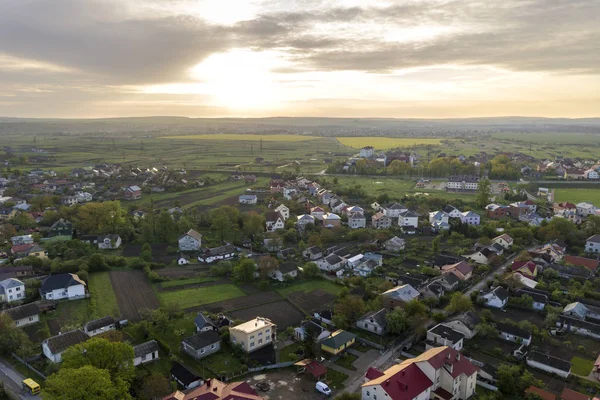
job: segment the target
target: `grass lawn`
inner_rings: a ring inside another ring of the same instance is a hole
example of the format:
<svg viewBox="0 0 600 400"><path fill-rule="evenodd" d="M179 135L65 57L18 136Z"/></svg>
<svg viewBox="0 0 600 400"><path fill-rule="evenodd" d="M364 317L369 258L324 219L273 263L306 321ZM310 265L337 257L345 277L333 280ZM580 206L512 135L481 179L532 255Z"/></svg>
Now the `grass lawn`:
<svg viewBox="0 0 600 400"><path fill-rule="evenodd" d="M593 189L591 188L556 188L555 191L555 202L570 202L576 204L582 202L588 202L594 204L600 204L600 188Z"/></svg>
<svg viewBox="0 0 600 400"><path fill-rule="evenodd" d="M223 284L201 288L180 290L176 291L162 292L156 293L162 305L163 304L177 304L184 309L210 303L226 300L233 298L244 296L244 292L236 286L232 284Z"/></svg>
<svg viewBox="0 0 600 400"><path fill-rule="evenodd" d="M332 294L336 295L342 290L343 286L335 284L329 281L325 280L313 280L311 281L306 281L295 283L288 287L280 289L277 289L277 291L281 296L286 297L291 294L300 291L305 292L309 292L313 290L320 289L328 292Z"/></svg>
<svg viewBox="0 0 600 400"><path fill-rule="evenodd" d="M60 323L63 332L72 329L80 328L86 322L93 319L92 313L87 299L80 299L78 300L64 301L59 303L55 311L51 312L51 319L55 317Z"/></svg>
<svg viewBox="0 0 600 400"><path fill-rule="evenodd" d="M181 279L164 282L159 285L164 288L165 288L181 286L192 284L197 284L216 281L217 279L216 278L208 277L196 277L198 278Z"/></svg>
<svg viewBox="0 0 600 400"><path fill-rule="evenodd" d="M341 372L333 370L334 369L328 369L327 373L327 377L326 381L328 385L331 389L342 390L344 387L344 382L348 377L347 375Z"/></svg>
<svg viewBox="0 0 600 400"><path fill-rule="evenodd" d="M280 354L280 362L295 361L297 361L297 358L294 353L303 347L301 343L296 342L283 348L279 350Z"/></svg>
<svg viewBox="0 0 600 400"><path fill-rule="evenodd" d="M364 344L357 341L353 346L352 348L362 353L364 353L368 351L373 349L373 348L369 346Z"/></svg>
<svg viewBox="0 0 600 400"><path fill-rule="evenodd" d="M576 356L571 359L572 367L572 373L582 376L588 376L592 370L594 365L594 361L582 358Z"/></svg>
<svg viewBox="0 0 600 400"><path fill-rule="evenodd" d="M121 315L108 272L90 273L89 278L88 286L91 296L91 311L94 318L101 318L108 315L115 317L115 318Z"/></svg>
<svg viewBox="0 0 600 400"><path fill-rule="evenodd" d="M355 355L348 353L343 353L338 360L334 363L340 366L349 370L355 371L356 369L352 364L358 357Z"/></svg>
<svg viewBox="0 0 600 400"><path fill-rule="evenodd" d="M228 346L223 344L220 351L205 358L200 360L200 364L208 366L218 375L229 375L239 373L245 371L249 367L244 364L232 354Z"/></svg>

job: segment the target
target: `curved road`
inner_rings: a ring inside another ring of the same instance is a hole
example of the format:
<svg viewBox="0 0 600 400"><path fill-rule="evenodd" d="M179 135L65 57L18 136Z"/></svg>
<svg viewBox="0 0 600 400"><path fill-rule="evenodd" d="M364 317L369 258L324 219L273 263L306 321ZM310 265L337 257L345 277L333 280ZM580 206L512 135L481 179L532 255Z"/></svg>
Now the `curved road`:
<svg viewBox="0 0 600 400"><path fill-rule="evenodd" d="M8 363L4 360L0 358L0 381L4 382L5 389L9 395L10 398L21 400L41 400L41 397L38 395L33 396L28 394L23 391L21 387L21 382L26 378L17 371Z"/></svg>

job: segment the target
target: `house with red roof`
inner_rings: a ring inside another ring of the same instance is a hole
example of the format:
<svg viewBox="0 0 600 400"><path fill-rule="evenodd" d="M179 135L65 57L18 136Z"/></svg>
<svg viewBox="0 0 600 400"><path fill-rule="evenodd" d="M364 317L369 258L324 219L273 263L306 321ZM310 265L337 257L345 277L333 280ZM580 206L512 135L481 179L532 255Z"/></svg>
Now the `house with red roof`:
<svg viewBox="0 0 600 400"><path fill-rule="evenodd" d="M597 260L578 256L564 255L563 261L567 264L578 266L585 267L589 269L595 273L600 264L600 260Z"/></svg>
<svg viewBox="0 0 600 400"><path fill-rule="evenodd" d="M456 399L467 399L474 395L478 370L474 365L459 352L447 346L443 346L431 349L414 358L405 360L401 363L393 366L384 372L370 368L365 377L367 381L362 386L362 400L386 399L397 400L418 400L441 399L447 400Z"/></svg>
<svg viewBox="0 0 600 400"><path fill-rule="evenodd" d="M525 394L534 394L538 396L543 400L556 400L556 395L547 391L541 389L534 386L531 386L525 390Z"/></svg>
<svg viewBox="0 0 600 400"><path fill-rule="evenodd" d="M573 390L568 388L564 388L562 393L561 394L560 399L563 400L589 400L592 398L591 397L587 395Z"/></svg>
<svg viewBox="0 0 600 400"><path fill-rule="evenodd" d="M521 274L521 275L530 279L536 279L538 272L538 266L535 262L531 261L514 261L510 268L512 272Z"/></svg>

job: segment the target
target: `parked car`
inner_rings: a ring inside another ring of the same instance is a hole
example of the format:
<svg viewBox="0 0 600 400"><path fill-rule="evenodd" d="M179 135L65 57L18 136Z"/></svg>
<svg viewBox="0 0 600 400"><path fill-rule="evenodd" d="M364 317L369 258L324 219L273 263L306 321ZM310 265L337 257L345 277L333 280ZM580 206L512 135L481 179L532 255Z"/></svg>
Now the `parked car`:
<svg viewBox="0 0 600 400"><path fill-rule="evenodd" d="M319 392L328 396L330 396L332 392L331 390L325 383L321 382L317 382L316 385L316 390Z"/></svg>

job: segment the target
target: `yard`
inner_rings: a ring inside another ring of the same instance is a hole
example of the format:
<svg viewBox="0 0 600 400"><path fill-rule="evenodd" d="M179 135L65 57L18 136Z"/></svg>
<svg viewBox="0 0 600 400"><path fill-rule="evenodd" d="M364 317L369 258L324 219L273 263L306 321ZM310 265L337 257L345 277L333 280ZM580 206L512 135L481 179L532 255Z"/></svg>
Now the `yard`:
<svg viewBox="0 0 600 400"><path fill-rule="evenodd" d="M344 382L349 376L341 372L336 371L332 369L328 369L326 377L326 382L332 390L342 390L344 387Z"/></svg>
<svg viewBox="0 0 600 400"><path fill-rule="evenodd" d="M174 291L167 291L158 293L159 300L162 305L169 304L176 304L183 309L191 308L205 304L221 301L244 296L244 292L236 286L232 284L224 284L194 289L189 289Z"/></svg>
<svg viewBox="0 0 600 400"><path fill-rule="evenodd" d="M57 307L56 310L49 313L49 319L56 319L59 323L63 331L79 328L86 322L93 319L92 313L89 306L89 300L85 299L79 299L77 300L73 300L60 302Z"/></svg>
<svg viewBox="0 0 600 400"><path fill-rule="evenodd" d="M570 361L572 365L572 370L570 371L574 374L586 377L590 374L594 366L594 361L586 359L576 356L574 356Z"/></svg>
<svg viewBox="0 0 600 400"><path fill-rule="evenodd" d="M355 371L356 369L352 364L358 357L355 355L346 352L341 355L335 362L335 364L352 371Z"/></svg>
<svg viewBox="0 0 600 400"><path fill-rule="evenodd" d="M173 280L165 282L159 284L162 288L166 288L182 286L193 284L198 284L202 283L213 282L218 279L211 277L197 277L195 278L183 279Z"/></svg>
<svg viewBox="0 0 600 400"><path fill-rule="evenodd" d="M293 293L298 292L309 292L316 289L320 289L330 293L336 295L342 290L343 286L335 284L329 281L325 280L314 280L310 281L300 281L293 284L285 288L277 289L277 291L281 296L286 297Z"/></svg>
<svg viewBox="0 0 600 400"><path fill-rule="evenodd" d="M91 295L90 306L92 314L94 318L99 318L110 315L116 318L121 316L117 301L110 278L109 272L101 272L97 273L89 274L88 288Z"/></svg>
<svg viewBox="0 0 600 400"><path fill-rule="evenodd" d="M555 202L569 202L575 204L582 202L588 202L596 205L600 205L600 188L556 188L555 191Z"/></svg>
<svg viewBox="0 0 600 400"><path fill-rule="evenodd" d="M285 347L280 349L279 352L280 352L280 356L279 361L281 362L294 361L294 362L298 360L296 353L297 352L303 348L303 347L302 343L296 342L294 342L294 343Z"/></svg>

